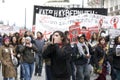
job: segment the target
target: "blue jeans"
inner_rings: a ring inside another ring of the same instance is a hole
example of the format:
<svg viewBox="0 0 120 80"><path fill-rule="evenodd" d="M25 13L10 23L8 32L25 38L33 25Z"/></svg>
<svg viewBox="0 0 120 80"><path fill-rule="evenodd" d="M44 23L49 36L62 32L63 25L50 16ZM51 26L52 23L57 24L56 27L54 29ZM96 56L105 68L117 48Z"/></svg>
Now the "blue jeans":
<svg viewBox="0 0 120 80"><path fill-rule="evenodd" d="M45 65L46 78L46 80L54 80L52 79L51 66L50 65Z"/></svg>
<svg viewBox="0 0 120 80"><path fill-rule="evenodd" d="M71 68L72 76L72 80L76 80L75 68L75 66L74 62L71 61Z"/></svg>
<svg viewBox="0 0 120 80"><path fill-rule="evenodd" d="M76 80L90 80L90 71L89 64L84 64L82 65L76 65L76 70L77 68L76 73Z"/></svg>
<svg viewBox="0 0 120 80"><path fill-rule="evenodd" d="M20 79L24 79L25 75L25 70L22 62L20 65Z"/></svg>
<svg viewBox="0 0 120 80"><path fill-rule="evenodd" d="M15 78L3 78L3 80L15 80Z"/></svg>
<svg viewBox="0 0 120 80"><path fill-rule="evenodd" d="M37 53L35 56L36 61L35 64L35 74L38 74L36 73L41 74L42 73L43 61L42 56L39 56Z"/></svg>
<svg viewBox="0 0 120 80"><path fill-rule="evenodd" d="M23 63L24 71L25 69L25 74L24 79L27 80L31 80L34 68L34 63L28 64L30 63Z"/></svg>

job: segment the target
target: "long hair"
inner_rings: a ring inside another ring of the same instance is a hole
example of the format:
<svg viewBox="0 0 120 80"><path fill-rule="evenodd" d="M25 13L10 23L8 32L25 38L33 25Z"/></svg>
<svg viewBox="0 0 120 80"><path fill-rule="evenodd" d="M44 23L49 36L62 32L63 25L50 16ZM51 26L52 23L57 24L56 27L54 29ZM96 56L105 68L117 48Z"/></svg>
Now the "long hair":
<svg viewBox="0 0 120 80"><path fill-rule="evenodd" d="M98 41L99 41L99 44L97 44L103 48L107 47L106 46L106 41L105 37L100 37ZM105 44L101 44L101 40L105 40Z"/></svg>
<svg viewBox="0 0 120 80"><path fill-rule="evenodd" d="M116 37L115 37L114 41L115 45L116 45L120 44L120 42L118 40L120 36L120 35Z"/></svg>
<svg viewBox="0 0 120 80"><path fill-rule="evenodd" d="M67 44L66 40L67 42L66 38L67 39L65 35L62 31L56 31L54 32L53 33L53 34L58 33L59 34L62 39L63 37L62 41L63 45Z"/></svg>
<svg viewBox="0 0 120 80"><path fill-rule="evenodd" d="M98 34L94 32L91 37L91 43L95 40L97 41L98 39ZM96 35L96 40L94 37L94 35Z"/></svg>

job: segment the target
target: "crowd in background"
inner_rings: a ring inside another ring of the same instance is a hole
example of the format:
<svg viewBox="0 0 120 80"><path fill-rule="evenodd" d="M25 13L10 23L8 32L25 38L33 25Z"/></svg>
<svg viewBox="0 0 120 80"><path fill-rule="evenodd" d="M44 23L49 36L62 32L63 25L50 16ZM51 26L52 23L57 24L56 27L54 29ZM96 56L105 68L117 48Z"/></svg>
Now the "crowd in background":
<svg viewBox="0 0 120 80"><path fill-rule="evenodd" d="M101 31L97 33L92 33L90 38L89 40L87 39L85 34L80 34L76 36L77 41L76 43L72 43L70 42L70 38L69 31L61 32L63 31L56 31L51 34L49 39L47 40L44 39L43 35L39 30L36 34L36 38L34 33L30 31L26 31L23 36L20 36L19 33L9 34L0 35L0 59L2 67L2 72L3 80L17 80L18 78L17 73L20 71L20 80L32 80L32 75L37 76L41 76L42 73L43 63L45 63L45 66L46 80L90 80L91 74L95 73L98 77L94 80L106 80L106 75L110 75L111 76L111 80L120 80L120 61L119 63L120 57L120 51L119 53L120 45L120 36L118 36L114 39L114 43L113 48L109 48L110 43L109 36L103 36L102 34L106 32L102 31ZM18 66L20 66L20 70L19 69L18 71Z"/></svg>

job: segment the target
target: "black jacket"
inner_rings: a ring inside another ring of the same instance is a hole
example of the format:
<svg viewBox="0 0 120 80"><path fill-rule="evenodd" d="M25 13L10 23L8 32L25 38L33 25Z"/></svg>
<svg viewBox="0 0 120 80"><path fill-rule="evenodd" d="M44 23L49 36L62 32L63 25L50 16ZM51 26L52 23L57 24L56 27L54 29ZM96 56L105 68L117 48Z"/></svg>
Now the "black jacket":
<svg viewBox="0 0 120 80"><path fill-rule="evenodd" d="M66 45L61 48L60 49L58 44L52 44L51 45L50 44L44 52L43 51L43 56L44 60L46 58L51 58L51 65L52 73L53 77L58 78L69 78L71 74L71 69L70 65L71 55L72 50L70 45Z"/></svg>
<svg viewBox="0 0 120 80"><path fill-rule="evenodd" d="M95 47L95 49L94 53L95 57L94 60L95 58L95 64L98 65L99 61L104 58L103 65L106 65L107 59L106 51L104 51L102 47L98 45Z"/></svg>
<svg viewBox="0 0 120 80"><path fill-rule="evenodd" d="M28 63L33 63L34 61L34 52L37 52L38 49L37 48L35 45L32 45L32 47L23 46L20 50L21 52L21 54L23 58L23 62Z"/></svg>
<svg viewBox="0 0 120 80"><path fill-rule="evenodd" d="M110 61L113 68L120 70L120 56L116 56L116 44L110 52L109 55L109 61Z"/></svg>

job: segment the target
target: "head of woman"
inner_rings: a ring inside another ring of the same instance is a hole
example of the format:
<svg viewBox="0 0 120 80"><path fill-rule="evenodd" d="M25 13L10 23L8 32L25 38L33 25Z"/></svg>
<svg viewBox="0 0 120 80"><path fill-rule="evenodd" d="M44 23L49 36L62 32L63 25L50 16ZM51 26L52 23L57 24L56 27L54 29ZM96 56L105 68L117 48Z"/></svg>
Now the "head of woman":
<svg viewBox="0 0 120 80"><path fill-rule="evenodd" d="M11 38L11 42L14 44L17 44L17 37L16 36L12 36Z"/></svg>
<svg viewBox="0 0 120 80"><path fill-rule="evenodd" d="M77 38L80 43L84 43L85 41L85 36L83 34L79 34L77 37Z"/></svg>
<svg viewBox="0 0 120 80"><path fill-rule="evenodd" d="M93 33L91 37L91 40L97 40L98 34L97 33Z"/></svg>
<svg viewBox="0 0 120 80"><path fill-rule="evenodd" d="M55 31L54 33L53 31L52 39L53 43L55 43L62 44L60 43L65 44L66 44L66 38L63 32L61 31Z"/></svg>
<svg viewBox="0 0 120 80"><path fill-rule="evenodd" d="M8 46L9 46L10 42L10 41L9 37L5 37L3 40L3 45Z"/></svg>
<svg viewBox="0 0 120 80"><path fill-rule="evenodd" d="M106 48L106 38L104 37L100 37L99 40L99 45L104 48L105 46Z"/></svg>
<svg viewBox="0 0 120 80"><path fill-rule="evenodd" d="M24 44L25 42L25 37L20 37L18 41L19 44Z"/></svg>
<svg viewBox="0 0 120 80"><path fill-rule="evenodd" d="M120 44L120 36L117 36L114 40L115 45L116 45Z"/></svg>

